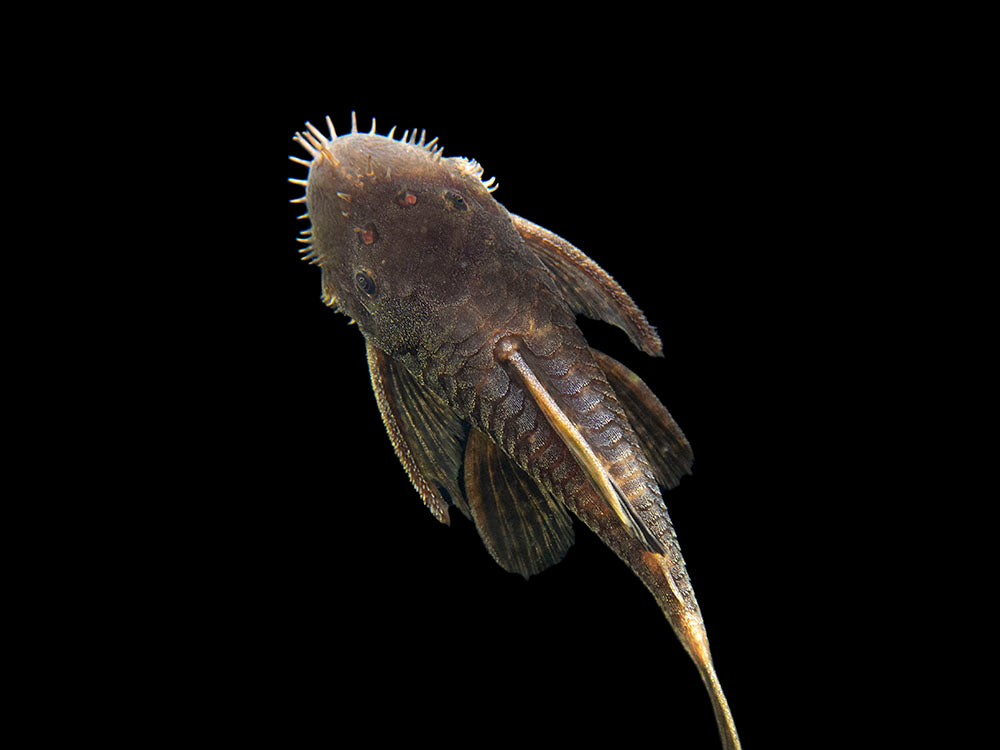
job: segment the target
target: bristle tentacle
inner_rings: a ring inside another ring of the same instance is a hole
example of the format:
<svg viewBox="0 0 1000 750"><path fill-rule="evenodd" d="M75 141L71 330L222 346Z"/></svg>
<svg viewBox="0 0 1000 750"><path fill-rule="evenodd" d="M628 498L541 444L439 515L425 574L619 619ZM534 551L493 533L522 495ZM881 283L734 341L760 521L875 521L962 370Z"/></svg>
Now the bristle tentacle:
<svg viewBox="0 0 1000 750"><path fill-rule="evenodd" d="M317 128L307 121L305 124L310 133L315 137L318 142L324 146L328 145L329 141L324 134L321 133Z"/></svg>
<svg viewBox="0 0 1000 750"><path fill-rule="evenodd" d="M301 132L297 132L293 138L294 141L300 144L313 158L317 157L319 152L308 143Z"/></svg>

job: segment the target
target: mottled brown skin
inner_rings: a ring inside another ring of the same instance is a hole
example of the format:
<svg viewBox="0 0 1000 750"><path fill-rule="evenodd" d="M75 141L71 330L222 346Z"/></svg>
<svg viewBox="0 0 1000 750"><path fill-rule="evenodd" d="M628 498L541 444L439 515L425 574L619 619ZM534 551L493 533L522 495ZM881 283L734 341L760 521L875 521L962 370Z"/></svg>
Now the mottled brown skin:
<svg viewBox="0 0 1000 750"><path fill-rule="evenodd" d="M506 211L491 195L474 163L446 158L412 138L402 142L371 133L326 138L312 127L298 138L312 155L305 199L313 229L308 258L321 265L324 300L354 319L367 341L373 386L393 445L415 487L436 517L447 523L449 500L474 520L487 547L501 565L527 576L558 562L573 540L567 508L619 555L649 588L700 670L711 695L725 748L739 748L733 721L715 676L702 620L659 486L672 487L691 466L690 447L666 410L637 377L588 345L575 322L575 312L600 317L624 328L639 346L653 355L663 351L657 336L625 292L587 257L558 237Z"/></svg>

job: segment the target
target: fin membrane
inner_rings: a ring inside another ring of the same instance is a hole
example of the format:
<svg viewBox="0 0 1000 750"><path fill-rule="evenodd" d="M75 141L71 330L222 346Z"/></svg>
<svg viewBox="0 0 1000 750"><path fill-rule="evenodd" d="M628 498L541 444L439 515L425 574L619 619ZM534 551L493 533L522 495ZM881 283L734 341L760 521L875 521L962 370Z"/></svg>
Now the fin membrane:
<svg viewBox="0 0 1000 750"><path fill-rule="evenodd" d="M519 216L511 215L515 227L524 241L550 272L563 297L568 303L573 312L617 326L626 332L633 344L646 353L655 356L663 356L662 343L654 328L622 287L594 261L574 246L557 235Z"/></svg>
<svg viewBox="0 0 1000 750"><path fill-rule="evenodd" d="M470 432L465 455L465 490L472 518L486 547L501 567L508 571L519 573L526 578L542 571L560 561L574 542L572 520L565 508L547 493L488 437L475 427Z"/></svg>
<svg viewBox="0 0 1000 750"><path fill-rule="evenodd" d="M458 480L462 466L466 425L450 408L417 382L403 366L392 360L371 344L367 344L369 365L373 388L384 423L396 453L412 483L433 515L444 523L449 523L448 505L436 485L446 489L454 503L468 516L465 499Z"/></svg>
<svg viewBox="0 0 1000 750"><path fill-rule="evenodd" d="M694 458L692 448L681 430L667 410L640 377L616 360L596 350L590 349L594 359L604 372L616 395L652 467L660 485L668 490L676 486L682 476L690 473Z"/></svg>

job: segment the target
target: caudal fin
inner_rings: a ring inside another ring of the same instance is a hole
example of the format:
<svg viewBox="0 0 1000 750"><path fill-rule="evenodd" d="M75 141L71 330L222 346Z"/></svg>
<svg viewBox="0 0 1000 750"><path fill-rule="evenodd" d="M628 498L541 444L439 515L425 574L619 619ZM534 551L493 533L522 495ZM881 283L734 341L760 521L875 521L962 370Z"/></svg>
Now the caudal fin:
<svg viewBox="0 0 1000 750"><path fill-rule="evenodd" d="M724 750L740 750L741 746L736 729L735 724L726 699L718 680L713 664L709 661L706 667L700 667L699 671L708 690Z"/></svg>
<svg viewBox="0 0 1000 750"><path fill-rule="evenodd" d="M740 750L741 746L731 712L717 676L712 659L704 623L698 606L689 588L685 585L683 594L677 585L677 578L687 579L682 562L672 561L665 556L644 553L644 561L654 580L659 576L667 585L649 586L678 638L696 665L709 694L724 750Z"/></svg>

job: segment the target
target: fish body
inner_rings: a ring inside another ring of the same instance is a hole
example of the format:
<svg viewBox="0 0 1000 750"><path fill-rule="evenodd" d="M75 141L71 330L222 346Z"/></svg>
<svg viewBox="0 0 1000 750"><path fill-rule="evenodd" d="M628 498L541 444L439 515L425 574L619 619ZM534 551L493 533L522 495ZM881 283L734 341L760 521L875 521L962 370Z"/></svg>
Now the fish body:
<svg viewBox="0 0 1000 750"><path fill-rule="evenodd" d="M662 494L689 472L694 455L681 430L641 379L618 362L590 347L576 323L578 313L616 324L647 354L662 356L662 344L651 325L620 286L588 257L558 236L506 210L492 197L493 181L483 181L481 167L468 159L444 157L439 146L407 133L401 139L356 131L338 137L328 119L328 135L310 125L295 137L311 157L303 184L311 229L305 232L305 258L321 266L323 302L352 317L365 337L372 384L387 432L406 473L433 515L447 524L452 505L473 520L487 549L502 567L527 577L560 561L573 542L572 513L601 538L647 586L701 673L711 696L724 747L739 748L735 727L712 664L703 622Z"/></svg>

